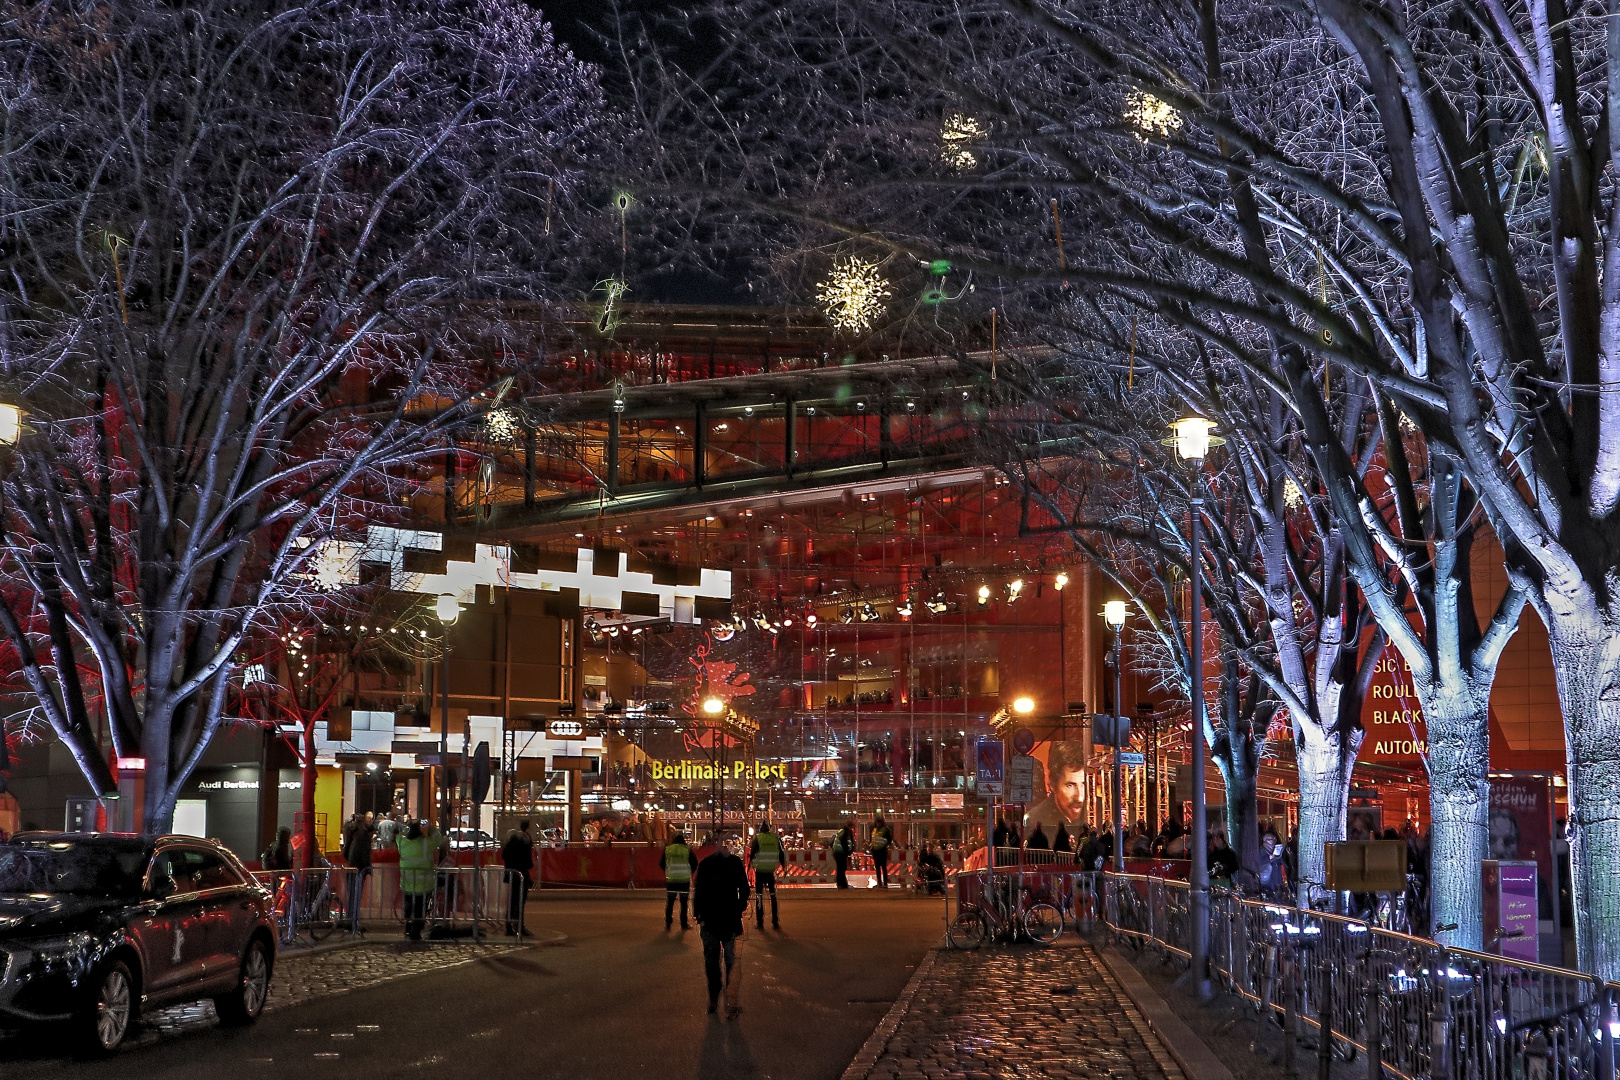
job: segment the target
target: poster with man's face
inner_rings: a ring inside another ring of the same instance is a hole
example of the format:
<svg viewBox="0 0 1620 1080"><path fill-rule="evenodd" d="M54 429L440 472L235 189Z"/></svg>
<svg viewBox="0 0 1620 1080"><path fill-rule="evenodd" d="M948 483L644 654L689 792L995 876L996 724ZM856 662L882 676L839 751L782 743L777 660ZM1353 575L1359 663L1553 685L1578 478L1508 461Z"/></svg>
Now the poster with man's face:
<svg viewBox="0 0 1620 1080"><path fill-rule="evenodd" d="M1037 797L1025 814L1024 827L1026 835L1039 823L1047 837L1053 836L1061 823L1072 833L1077 826L1086 822L1085 787L1086 744L1079 740L1057 740L1036 746L1033 755L1039 764L1035 781Z"/></svg>
<svg viewBox="0 0 1620 1080"><path fill-rule="evenodd" d="M1549 783L1544 777L1497 776L1491 779L1488 825L1489 858L1504 861L1523 860L1536 862L1540 881L1552 882L1552 831Z"/></svg>

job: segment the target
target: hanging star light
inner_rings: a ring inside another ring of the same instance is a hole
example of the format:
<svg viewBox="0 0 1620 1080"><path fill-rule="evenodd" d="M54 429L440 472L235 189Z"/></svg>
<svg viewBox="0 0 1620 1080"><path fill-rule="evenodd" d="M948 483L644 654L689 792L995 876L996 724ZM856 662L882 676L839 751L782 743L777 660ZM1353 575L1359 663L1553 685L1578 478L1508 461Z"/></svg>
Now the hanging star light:
<svg viewBox="0 0 1620 1080"><path fill-rule="evenodd" d="M1173 106L1152 94L1144 91L1132 91L1128 98L1124 112L1124 119L1137 130L1139 138L1155 137L1166 138L1180 129L1182 125L1182 118Z"/></svg>
<svg viewBox="0 0 1620 1080"><path fill-rule="evenodd" d="M492 410L485 418L485 426L488 439L493 442L508 443L512 441L517 431L518 424L515 410L508 408Z"/></svg>
<svg viewBox="0 0 1620 1080"><path fill-rule="evenodd" d="M987 133L985 126L975 118L962 114L953 114L944 120L941 131L942 155L946 164L957 171L970 171L979 165L978 159L971 149L972 145L983 140Z"/></svg>
<svg viewBox="0 0 1620 1080"><path fill-rule="evenodd" d="M870 328L884 309L883 301L891 295L888 281L879 274L877 264L853 256L835 263L827 278L820 284L817 295L835 329L858 333Z"/></svg>
<svg viewBox="0 0 1620 1080"><path fill-rule="evenodd" d="M362 549L360 544L333 540L321 541L308 563L307 578L313 586L323 591L335 591L359 582L359 557Z"/></svg>
<svg viewBox="0 0 1620 1080"><path fill-rule="evenodd" d="M1286 477L1284 484L1284 497L1285 507L1289 509L1297 509L1304 504L1305 499L1304 492L1292 477Z"/></svg>

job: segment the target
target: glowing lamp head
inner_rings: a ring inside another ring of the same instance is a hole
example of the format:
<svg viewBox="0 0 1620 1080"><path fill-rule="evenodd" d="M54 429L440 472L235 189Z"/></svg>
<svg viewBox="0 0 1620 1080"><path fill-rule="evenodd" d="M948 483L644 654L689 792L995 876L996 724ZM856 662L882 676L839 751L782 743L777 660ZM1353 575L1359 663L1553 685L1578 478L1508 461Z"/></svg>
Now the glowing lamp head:
<svg viewBox="0 0 1620 1080"><path fill-rule="evenodd" d="M24 414L21 408L13 404L0 403L0 445L15 446L23 433L23 424Z"/></svg>
<svg viewBox="0 0 1620 1080"><path fill-rule="evenodd" d="M1069 577L1066 572L1060 572L1055 576L1054 585L1058 591L1062 591L1069 582Z"/></svg>
<svg viewBox="0 0 1620 1080"><path fill-rule="evenodd" d="M1105 620L1110 627L1117 629L1121 628L1126 620L1126 603L1122 600L1112 600L1105 603L1104 612Z"/></svg>
<svg viewBox="0 0 1620 1080"><path fill-rule="evenodd" d="M1013 709L1017 714L1026 716L1032 713L1035 707L1035 703L1032 698L1025 696L1021 696L1013 701Z"/></svg>
<svg viewBox="0 0 1620 1080"><path fill-rule="evenodd" d="M451 593L445 593L438 596L435 606L435 612L438 619L446 626L454 623L459 615L460 606L457 596Z"/></svg>
<svg viewBox="0 0 1620 1080"><path fill-rule="evenodd" d="M1175 446L1178 457L1185 461L1200 462L1206 458L1212 442L1212 435L1215 425L1207 419L1197 415L1193 415L1176 420L1171 426L1174 433Z"/></svg>
<svg viewBox="0 0 1620 1080"><path fill-rule="evenodd" d="M977 594L978 598L978 602L982 605L987 603L990 597L991 591L988 585L981 585L978 590Z"/></svg>
<svg viewBox="0 0 1620 1080"><path fill-rule="evenodd" d="M1014 598L1019 596L1024 586L1023 579L1015 579L1009 584L1008 588L1010 595Z"/></svg>
<svg viewBox="0 0 1620 1080"><path fill-rule="evenodd" d="M710 696L703 701L702 706L705 713L711 716L716 716L723 712L725 708L725 702L721 699L714 696Z"/></svg>

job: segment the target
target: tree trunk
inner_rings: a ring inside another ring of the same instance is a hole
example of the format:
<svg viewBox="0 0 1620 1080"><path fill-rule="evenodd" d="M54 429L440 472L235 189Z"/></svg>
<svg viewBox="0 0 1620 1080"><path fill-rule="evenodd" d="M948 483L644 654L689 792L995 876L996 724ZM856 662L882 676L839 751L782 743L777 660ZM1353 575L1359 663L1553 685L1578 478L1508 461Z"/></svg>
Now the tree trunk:
<svg viewBox="0 0 1620 1080"><path fill-rule="evenodd" d="M1226 793L1225 821L1228 844L1238 856L1243 869L1258 876L1261 865L1258 823L1258 804L1256 787L1257 771L1247 760L1247 754L1241 749L1229 758L1225 755L1217 756L1215 760L1222 775Z"/></svg>
<svg viewBox="0 0 1620 1080"><path fill-rule="evenodd" d="M1437 926L1453 924L1458 928L1440 938L1449 945L1480 951L1483 941L1482 862L1488 855L1489 766L1488 700L1476 701L1466 690L1436 689L1426 693L1421 685L1414 685L1427 727L1431 811L1430 884L1432 925Z"/></svg>
<svg viewBox="0 0 1620 1080"><path fill-rule="evenodd" d="M1325 877L1325 843L1345 840L1350 769L1354 762L1354 750L1335 737L1330 736L1324 740L1297 747L1300 790L1299 839L1297 856L1299 901L1303 907L1308 899L1308 885L1322 885Z"/></svg>
<svg viewBox="0 0 1620 1080"><path fill-rule="evenodd" d="M1620 744L1620 599L1594 617L1586 604L1569 604L1553 611L1544 597L1538 607L1547 626L1564 717L1570 803L1571 865L1578 967L1605 980L1620 980L1620 762L1615 759Z"/></svg>

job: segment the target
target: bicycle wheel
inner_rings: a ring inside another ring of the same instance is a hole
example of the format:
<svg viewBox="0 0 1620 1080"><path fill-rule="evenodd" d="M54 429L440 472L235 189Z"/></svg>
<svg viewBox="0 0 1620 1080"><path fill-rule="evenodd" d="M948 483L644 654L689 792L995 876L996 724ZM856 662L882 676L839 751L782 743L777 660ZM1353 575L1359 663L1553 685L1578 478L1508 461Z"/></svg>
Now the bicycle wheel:
<svg viewBox="0 0 1620 1080"><path fill-rule="evenodd" d="M948 928L947 939L950 947L958 949L977 949L983 944L987 933L987 927L983 916L977 911L969 910L959 912Z"/></svg>
<svg viewBox="0 0 1620 1080"><path fill-rule="evenodd" d="M331 894L328 889L323 888L311 910L307 928L309 935L313 941L323 941L338 928L338 918L333 908Z"/></svg>
<svg viewBox="0 0 1620 1080"><path fill-rule="evenodd" d="M1023 915L1022 920L1023 931L1030 940L1042 945L1050 945L1062 935L1064 927L1062 914L1055 905L1044 902L1038 902L1030 907Z"/></svg>

